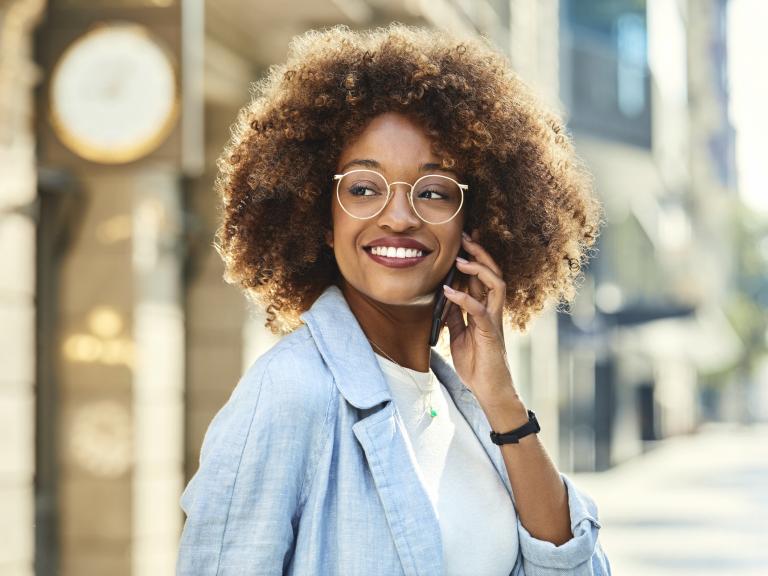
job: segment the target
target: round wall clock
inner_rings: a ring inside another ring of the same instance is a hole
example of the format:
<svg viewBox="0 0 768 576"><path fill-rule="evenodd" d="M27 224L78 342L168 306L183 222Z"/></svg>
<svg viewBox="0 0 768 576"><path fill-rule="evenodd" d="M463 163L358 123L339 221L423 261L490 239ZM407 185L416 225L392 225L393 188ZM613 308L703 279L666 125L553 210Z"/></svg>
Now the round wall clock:
<svg viewBox="0 0 768 576"><path fill-rule="evenodd" d="M50 84L50 105L51 125L62 142L79 156L95 162L114 164L130 162L150 153L167 137L175 125L179 111L177 68L170 54L144 27L137 24L117 22L100 25L82 35L66 49L54 67Z"/></svg>

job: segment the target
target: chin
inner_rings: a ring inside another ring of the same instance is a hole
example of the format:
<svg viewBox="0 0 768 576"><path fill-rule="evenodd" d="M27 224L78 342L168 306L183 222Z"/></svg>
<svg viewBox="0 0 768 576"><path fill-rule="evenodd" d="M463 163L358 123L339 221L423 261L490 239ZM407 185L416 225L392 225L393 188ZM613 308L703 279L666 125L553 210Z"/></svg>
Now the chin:
<svg viewBox="0 0 768 576"><path fill-rule="evenodd" d="M365 293L368 297L383 304L394 306L422 306L434 303L435 292L431 291L420 292L420 291L406 288L401 285L391 289L386 289L386 287L380 285L373 289L366 290Z"/></svg>

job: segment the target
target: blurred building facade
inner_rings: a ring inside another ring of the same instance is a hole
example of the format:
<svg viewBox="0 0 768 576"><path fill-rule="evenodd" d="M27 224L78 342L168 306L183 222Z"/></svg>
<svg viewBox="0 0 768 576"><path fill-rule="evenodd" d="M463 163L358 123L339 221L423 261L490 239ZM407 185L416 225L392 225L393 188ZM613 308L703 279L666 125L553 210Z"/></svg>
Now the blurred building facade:
<svg viewBox="0 0 768 576"><path fill-rule="evenodd" d="M546 311L525 335L507 331L510 361L521 394L547 425L540 437L563 471L603 469L633 456L664 436L692 431L698 423L699 374L725 366L739 354L739 343L719 307L729 282L730 242L725 218L733 183L729 128L725 114L723 0L620 0L605 3L574 0L455 0L289 0L281 3L216 0L209 3L130 0L96 3L73 0L0 0L0 167L3 189L0 195L0 311L3 347L1 422L6 422L0 505L7 513L0 541L0 571L4 574L171 574L183 518L177 499L196 469L203 433L246 367L277 340L263 326L265 317L222 280L222 264L211 244L218 219L214 163L229 135L229 126L248 99L250 83L285 55L289 38L307 29L340 23L362 28L399 21L488 36L508 54L516 70L552 106L567 116L580 153L592 169L609 221L570 314ZM179 89L171 131L148 153L126 163L88 158L72 150L51 120L52 80L67 49L102 21L136 22L168 50Z"/></svg>
<svg viewBox="0 0 768 576"><path fill-rule="evenodd" d="M741 352L741 343L723 309L725 293L733 279L732 213L736 200L733 136L727 117L727 69L725 65L725 2L718 0L694 1L620 0L605 3L569 0L561 2L563 97L578 150L594 173L596 187L605 204L608 222L599 240L599 253L571 315L560 315L560 335L563 466L578 470L602 470L638 454L666 436L694 431L702 418L700 377L735 364Z"/></svg>

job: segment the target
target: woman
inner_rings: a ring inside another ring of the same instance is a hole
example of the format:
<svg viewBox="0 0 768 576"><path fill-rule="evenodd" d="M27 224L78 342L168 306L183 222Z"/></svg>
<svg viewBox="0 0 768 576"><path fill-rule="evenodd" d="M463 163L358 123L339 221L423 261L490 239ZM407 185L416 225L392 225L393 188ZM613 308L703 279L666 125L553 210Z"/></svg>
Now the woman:
<svg viewBox="0 0 768 576"><path fill-rule="evenodd" d="M268 327L286 336L254 363L212 422L203 441L199 469L180 499L187 516L176 569L179 574L455 574L488 575L610 574L609 564L597 541L599 525L595 504L554 467L538 438L535 417L517 393L506 358L502 314L522 330L550 298L573 297L573 284L600 225L600 207L556 117L542 109L500 55L480 40L455 40L442 33L396 25L361 34L340 26L294 39L287 64L272 68L238 118L231 141L220 160L217 186L225 207L218 239L228 281L239 285L268 311ZM437 294L445 293L452 366L429 346ZM453 289L442 282L454 265L461 274ZM456 258L462 247L469 258Z"/></svg>

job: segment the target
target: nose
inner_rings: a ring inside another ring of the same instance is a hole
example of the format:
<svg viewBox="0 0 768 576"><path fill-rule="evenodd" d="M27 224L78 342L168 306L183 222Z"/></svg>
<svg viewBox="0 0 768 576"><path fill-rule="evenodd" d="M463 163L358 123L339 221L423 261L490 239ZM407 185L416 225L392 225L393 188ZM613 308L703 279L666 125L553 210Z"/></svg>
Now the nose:
<svg viewBox="0 0 768 576"><path fill-rule="evenodd" d="M421 220L412 209L409 198L412 189L405 183L398 182L390 185L391 192L387 203L379 215L378 220L380 226L387 226L394 230L404 230L419 226Z"/></svg>

